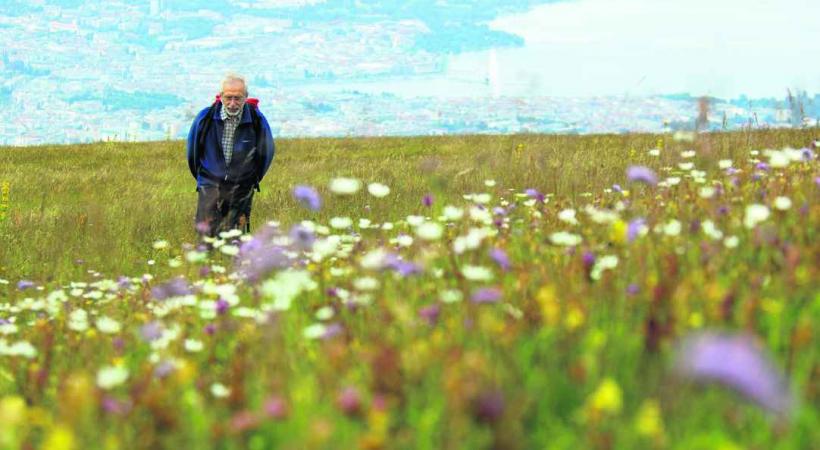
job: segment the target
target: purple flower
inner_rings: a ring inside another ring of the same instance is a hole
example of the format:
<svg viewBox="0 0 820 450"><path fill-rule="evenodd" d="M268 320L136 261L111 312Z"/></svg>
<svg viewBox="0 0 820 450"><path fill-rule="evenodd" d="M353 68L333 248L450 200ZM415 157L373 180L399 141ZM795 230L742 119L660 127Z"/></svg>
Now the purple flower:
<svg viewBox="0 0 820 450"><path fill-rule="evenodd" d="M704 332L685 339L678 353L675 366L678 373L687 378L701 382L717 382L733 389L767 409L779 414L788 415L793 405L793 399L784 378L760 346L756 344L752 336L744 334L723 334L711 332Z"/></svg>
<svg viewBox="0 0 820 450"><path fill-rule="evenodd" d="M304 185L298 185L293 190L293 197L303 206L313 211L318 211L321 206L321 200L317 191L312 187Z"/></svg>
<svg viewBox="0 0 820 450"><path fill-rule="evenodd" d="M243 258L252 254L256 251L270 243L273 238L277 235L279 230L278 227L266 223L259 231L257 231L251 239L240 245L239 258Z"/></svg>
<svg viewBox="0 0 820 450"><path fill-rule="evenodd" d="M422 202L424 206L428 207L432 206L434 199L433 201L433 196L430 194L428 194L423 197Z"/></svg>
<svg viewBox="0 0 820 450"><path fill-rule="evenodd" d="M129 289L132 285L130 278L129 278L125 276L120 276L118 279L117 283L119 288L122 289Z"/></svg>
<svg viewBox="0 0 820 450"><path fill-rule="evenodd" d="M116 415L124 415L130 412L132 405L130 400L120 400L107 395L102 398L101 403L102 409L108 413Z"/></svg>
<svg viewBox="0 0 820 450"><path fill-rule="evenodd" d="M634 283L632 283L627 286L626 290L627 294L632 295L636 295L640 290L639 286Z"/></svg>
<svg viewBox="0 0 820 450"><path fill-rule="evenodd" d="M211 229L210 225L208 221L202 221L197 223L195 227L197 232L200 234L208 234L211 230L209 229Z"/></svg>
<svg viewBox="0 0 820 450"><path fill-rule="evenodd" d="M756 169L766 171L770 170L769 169L769 165L765 162L758 162L756 165Z"/></svg>
<svg viewBox="0 0 820 450"><path fill-rule="evenodd" d="M820 187L820 176L816 177L815 177L814 181L816 186L819 187Z"/></svg>
<svg viewBox="0 0 820 450"><path fill-rule="evenodd" d="M545 196L539 191L535 189L531 188L525 190L526 195L533 199L535 199L539 202L543 203L545 200Z"/></svg>
<svg viewBox="0 0 820 450"><path fill-rule="evenodd" d="M642 218L637 218L630 221L627 228L627 238L628 242L632 242L638 237L645 225L646 221Z"/></svg>
<svg viewBox="0 0 820 450"><path fill-rule="evenodd" d="M163 300L172 297L190 295L192 292L188 286L187 281L182 277L176 277L163 284L153 287L151 291L153 297L158 300Z"/></svg>
<svg viewBox="0 0 820 450"><path fill-rule="evenodd" d="M290 264L290 260L285 253L285 248L274 244L272 240L278 233L278 227L267 225L254 235L252 239L243 244L237 257L236 264L239 272L247 279L253 282L257 281L263 277L273 269L286 267ZM302 238L302 234L292 232L290 237ZM300 241L295 244L301 246L304 242Z"/></svg>
<svg viewBox="0 0 820 450"><path fill-rule="evenodd" d="M230 423L229 427L232 432L237 433L241 433L256 428L259 424L260 418L254 413L250 411L239 411L230 418Z"/></svg>
<svg viewBox="0 0 820 450"><path fill-rule="evenodd" d="M362 401L358 390L354 387L345 387L338 395L336 401L338 407L347 415L357 415L361 412L362 406Z"/></svg>
<svg viewBox="0 0 820 450"><path fill-rule="evenodd" d="M217 326L213 323L208 323L204 328L205 335L212 336L215 334L217 330Z"/></svg>
<svg viewBox="0 0 820 450"><path fill-rule="evenodd" d="M813 151L809 148L802 148L801 150L800 148L801 159L806 162L812 161L815 157L815 155Z"/></svg>
<svg viewBox="0 0 820 450"><path fill-rule="evenodd" d="M176 365L172 361L168 360L164 360L155 366L153 373L155 377L160 379L164 378L168 376L176 370Z"/></svg>
<svg viewBox="0 0 820 450"><path fill-rule="evenodd" d="M284 419L287 415L287 405L285 401L281 397L277 396L271 396L265 401L264 406L264 411L267 416L273 419L277 420Z"/></svg>
<svg viewBox="0 0 820 450"><path fill-rule="evenodd" d="M393 253L389 253L385 258L383 267L391 269L398 273L403 277L418 274L422 272L422 268L415 263L403 260L401 257Z"/></svg>
<svg viewBox="0 0 820 450"><path fill-rule="evenodd" d="M140 328L140 334L143 340L150 342L158 339L162 336L163 332L163 327L161 323L157 321L153 321L145 324Z"/></svg>
<svg viewBox="0 0 820 450"><path fill-rule="evenodd" d="M292 227L289 234L290 239L294 246L300 250L305 251L311 250L316 239L314 232L308 228L298 224Z"/></svg>
<svg viewBox="0 0 820 450"><path fill-rule="evenodd" d="M331 323L326 326L324 331L321 337L321 339L325 340L330 339L339 335L344 331L344 329L341 324L337 323Z"/></svg>
<svg viewBox="0 0 820 450"><path fill-rule="evenodd" d="M596 260L596 256L594 252L587 250L582 255L582 261L584 266L586 270L590 270L594 264Z"/></svg>
<svg viewBox="0 0 820 450"><path fill-rule="evenodd" d="M22 291L31 288L35 287L35 283L31 281L27 280L20 280L17 284L17 289Z"/></svg>
<svg viewBox="0 0 820 450"><path fill-rule="evenodd" d="M626 174L629 181L638 182L642 182L653 186L657 184L657 176L654 171L647 167L643 166L630 166L627 170Z"/></svg>
<svg viewBox="0 0 820 450"><path fill-rule="evenodd" d="M230 305L227 300L224 299L220 297L217 301L216 304L215 308L216 312L218 315L222 315L226 313L229 308Z"/></svg>
<svg viewBox="0 0 820 450"><path fill-rule="evenodd" d="M612 190L616 192L622 192L622 187L618 184L613 184L612 186Z"/></svg>
<svg viewBox="0 0 820 450"><path fill-rule="evenodd" d="M503 415L505 408L505 403L503 393L500 391L494 390L496 391L484 392L476 397L473 403L473 412L476 419L481 422L492 423L498 421Z"/></svg>
<svg viewBox="0 0 820 450"><path fill-rule="evenodd" d="M507 210L501 207L494 207L492 211L493 211L493 215L498 216L504 216L507 214Z"/></svg>
<svg viewBox="0 0 820 450"><path fill-rule="evenodd" d="M499 301L502 295L502 291L498 288L493 287L489 288L481 288L474 291L471 297L471 301L478 304L491 303L495 303Z"/></svg>
<svg viewBox="0 0 820 450"><path fill-rule="evenodd" d="M507 271L510 269L510 261L508 256L504 250L500 248L493 248L490 252L490 257L502 270Z"/></svg>
<svg viewBox="0 0 820 450"><path fill-rule="evenodd" d="M420 309L418 313L421 318L425 320L428 324L432 325L436 323L440 314L440 306L436 304L432 304L424 307Z"/></svg>
<svg viewBox="0 0 820 450"><path fill-rule="evenodd" d="M726 175L731 176L735 175L740 171L736 168L732 167L729 167L725 169L725 173Z"/></svg>

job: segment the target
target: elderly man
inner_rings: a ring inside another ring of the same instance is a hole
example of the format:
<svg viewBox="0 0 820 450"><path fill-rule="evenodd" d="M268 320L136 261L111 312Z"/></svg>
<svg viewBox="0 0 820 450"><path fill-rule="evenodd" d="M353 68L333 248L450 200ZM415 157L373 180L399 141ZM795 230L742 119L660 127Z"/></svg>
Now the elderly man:
<svg viewBox="0 0 820 450"><path fill-rule="evenodd" d="M215 103L198 114L192 124L187 141L187 156L189 168L197 183L198 201L196 216L196 229L200 235L213 237L219 232L234 229L249 232L251 205L254 189L259 192L259 183L266 173L273 159L275 148L269 124L257 107L257 99L248 98L247 82L241 76L230 74L222 81L220 94Z"/></svg>

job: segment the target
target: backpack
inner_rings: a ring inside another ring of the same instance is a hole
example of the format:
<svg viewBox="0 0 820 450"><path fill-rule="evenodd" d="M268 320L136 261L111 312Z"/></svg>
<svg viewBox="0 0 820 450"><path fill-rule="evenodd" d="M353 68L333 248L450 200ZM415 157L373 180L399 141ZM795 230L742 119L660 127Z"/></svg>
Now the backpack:
<svg viewBox="0 0 820 450"><path fill-rule="evenodd" d="M209 108L207 113L203 118L199 128L196 143L196 160L200 161L203 156L205 136L207 135L207 131L213 120L213 115L217 107L221 102L221 96L217 94L213 103ZM251 116L252 124L257 139L261 132L261 120L259 116L258 109L259 100L255 98L247 98L246 103L250 105L249 111ZM255 156L259 167L262 163L262 152L258 148ZM258 179L254 186L257 192L260 192Z"/></svg>

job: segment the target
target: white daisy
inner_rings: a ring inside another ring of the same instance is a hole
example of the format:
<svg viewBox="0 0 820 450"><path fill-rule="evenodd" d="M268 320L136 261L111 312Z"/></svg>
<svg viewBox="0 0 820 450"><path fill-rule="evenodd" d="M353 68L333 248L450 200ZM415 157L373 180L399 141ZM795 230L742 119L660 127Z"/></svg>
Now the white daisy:
<svg viewBox="0 0 820 450"><path fill-rule="evenodd" d="M341 195L349 195L354 194L360 190L362 183L358 179L352 178L342 177L331 179L329 186L330 191L336 194Z"/></svg>

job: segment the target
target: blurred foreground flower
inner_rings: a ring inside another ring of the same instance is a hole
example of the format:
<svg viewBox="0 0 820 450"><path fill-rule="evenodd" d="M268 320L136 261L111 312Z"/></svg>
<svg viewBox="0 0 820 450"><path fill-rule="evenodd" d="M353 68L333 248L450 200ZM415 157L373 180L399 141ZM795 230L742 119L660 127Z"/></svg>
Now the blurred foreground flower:
<svg viewBox="0 0 820 450"><path fill-rule="evenodd" d="M348 195L353 194L357 192L361 189L361 181L355 178L351 178L340 177L331 180L329 186L330 191L336 194L341 195Z"/></svg>
<svg viewBox="0 0 820 450"><path fill-rule="evenodd" d="M286 253L286 248L278 245L273 240L280 234L277 226L266 225L254 235L252 239L244 243L240 249L236 262L237 267L242 275L252 282L258 281L275 269L285 268L291 263ZM312 245L314 238L312 232L298 225L291 230L290 237L296 248L305 249Z"/></svg>
<svg viewBox="0 0 820 450"><path fill-rule="evenodd" d="M368 185L368 192L373 196L379 198L384 197L390 193L390 188L384 184L378 183L372 183Z"/></svg>
<svg viewBox="0 0 820 450"><path fill-rule="evenodd" d="M103 389L109 389L122 384L126 381L129 375L128 371L126 368L118 366L108 366L100 369L97 374L97 385Z"/></svg>
<svg viewBox="0 0 820 450"><path fill-rule="evenodd" d="M358 390L354 387L347 387L341 390L336 399L337 405L341 411L347 415L352 416L360 414L362 409L362 400Z"/></svg>
<svg viewBox="0 0 820 450"><path fill-rule="evenodd" d="M479 422L492 423L500 420L503 415L505 408L505 401L503 392L496 390L485 392L478 395L473 402L473 413L475 417Z"/></svg>
<svg viewBox="0 0 820 450"><path fill-rule="evenodd" d="M758 224L768 219L770 215L770 210L765 205L755 204L751 204L746 207L744 218L743 222L745 227L750 229L755 227Z"/></svg>
<svg viewBox="0 0 820 450"><path fill-rule="evenodd" d="M319 194L313 187L304 185L297 185L293 190L293 197L303 206L313 211L318 211L321 206L321 200Z"/></svg>
<svg viewBox="0 0 820 450"><path fill-rule="evenodd" d="M283 419L288 415L288 407L286 402L283 397L275 396L270 396L265 402L263 408L266 415L271 418L276 420Z"/></svg>
<svg viewBox="0 0 820 450"><path fill-rule="evenodd" d="M186 280L181 277L177 277L161 285L156 286L151 289L152 296L158 300L163 300L172 297L183 296L191 294L192 292L189 288Z"/></svg>
<svg viewBox="0 0 820 450"><path fill-rule="evenodd" d="M733 335L705 332L688 337L683 341L676 358L675 369L678 374L695 381L720 383L735 390L769 410L782 415L788 415L793 407L793 399L784 378L760 346L756 344L750 335Z"/></svg>
<svg viewBox="0 0 820 450"><path fill-rule="evenodd" d="M657 185L657 176L652 170L647 167L643 166L630 166L627 170L627 177L629 181L642 182L651 185Z"/></svg>
<svg viewBox="0 0 820 450"><path fill-rule="evenodd" d="M596 389L587 399L587 409L595 413L599 413L616 414L620 412L622 407L622 392L618 383L611 378L605 378Z"/></svg>
<svg viewBox="0 0 820 450"><path fill-rule="evenodd" d="M472 302L477 304L490 303L496 303L502 298L502 292L499 288L491 287L489 288L481 288L474 291L471 297Z"/></svg>

